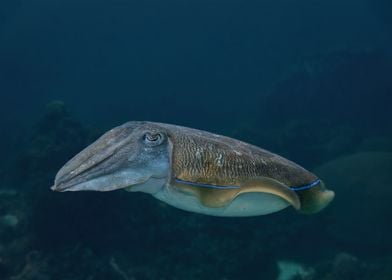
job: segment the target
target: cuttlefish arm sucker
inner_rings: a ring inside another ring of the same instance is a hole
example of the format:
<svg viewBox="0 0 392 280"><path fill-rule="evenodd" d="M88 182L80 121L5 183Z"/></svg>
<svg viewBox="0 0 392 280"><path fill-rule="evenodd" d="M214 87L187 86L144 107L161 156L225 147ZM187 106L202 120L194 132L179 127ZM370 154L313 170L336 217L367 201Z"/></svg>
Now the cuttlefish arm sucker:
<svg viewBox="0 0 392 280"><path fill-rule="evenodd" d="M231 138L199 130L173 125L149 122L129 122L111 130L70 160L57 174L52 189L56 191L108 191L122 189L133 192L138 191L149 193L158 199L178 208L198 213L217 216L251 216L269 214L291 206L303 213L314 213L322 209L332 201L335 192L326 189L322 181L313 174L296 164L282 157L260 148Z"/></svg>

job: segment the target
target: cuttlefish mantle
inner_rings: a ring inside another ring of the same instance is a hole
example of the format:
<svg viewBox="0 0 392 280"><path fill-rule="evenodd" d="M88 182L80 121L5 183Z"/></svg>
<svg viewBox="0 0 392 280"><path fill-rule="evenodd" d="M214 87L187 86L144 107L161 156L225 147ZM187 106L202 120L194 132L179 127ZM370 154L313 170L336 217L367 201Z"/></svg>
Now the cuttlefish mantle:
<svg viewBox="0 0 392 280"><path fill-rule="evenodd" d="M158 199L180 209L208 215L233 217L263 215L279 211L289 206L303 213L316 213L326 206L334 199L334 192L326 189L323 182L312 173L284 158L268 151L235 139L199 130L174 125L149 122L128 122L109 131L65 164L57 174L52 189L56 191L108 191L123 189L132 192L146 192Z"/></svg>

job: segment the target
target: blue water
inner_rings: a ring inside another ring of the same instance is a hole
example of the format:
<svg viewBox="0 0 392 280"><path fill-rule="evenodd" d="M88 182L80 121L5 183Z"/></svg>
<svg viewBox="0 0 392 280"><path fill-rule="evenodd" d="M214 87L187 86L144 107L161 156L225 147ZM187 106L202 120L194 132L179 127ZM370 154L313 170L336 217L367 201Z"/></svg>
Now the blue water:
<svg viewBox="0 0 392 280"><path fill-rule="evenodd" d="M0 179L0 280L96 279L279 279L392 279L392 228L390 223L392 191L392 55L392 3L387 0L257 0L168 0L116 1L66 0L53 1L3 0L0 4ZM146 120L172 123L210 131L243 140L287 157L315 173L337 194L335 200L322 212L312 215L303 215L290 208L271 215L248 218L219 218L185 212L166 205L145 194L119 191L104 193L54 193L50 189L57 171L65 162L107 130L130 120Z"/></svg>

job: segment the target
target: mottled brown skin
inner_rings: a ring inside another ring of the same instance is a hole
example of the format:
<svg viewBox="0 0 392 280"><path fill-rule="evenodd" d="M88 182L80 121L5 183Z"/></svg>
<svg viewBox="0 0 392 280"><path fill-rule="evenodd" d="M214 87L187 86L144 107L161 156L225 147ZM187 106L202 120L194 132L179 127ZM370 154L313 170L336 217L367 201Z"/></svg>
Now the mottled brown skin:
<svg viewBox="0 0 392 280"><path fill-rule="evenodd" d="M155 124L161 127L156 130L165 130L172 144L172 164L171 185L176 187L185 192L189 192L198 197L203 204L209 207L222 207L229 203L240 194L250 192L264 192L274 194L283 198L299 211L301 206L300 199L295 192L291 191L286 187L306 185L317 179L315 175L296 164L284 158L258 147L227 137L189 128L165 124ZM190 182L224 186L241 186L237 189L218 189L202 188L174 182L175 178ZM267 178L272 180L266 182Z"/></svg>
<svg viewBox="0 0 392 280"><path fill-rule="evenodd" d="M245 181L261 177L273 178L287 186L298 186L305 185L317 179L315 175L296 164L284 158L260 148L234 139L198 130L170 125L162 124L162 128L166 128L170 139L173 143L172 162L172 176L187 181L202 183L207 183L217 185L238 185Z"/></svg>

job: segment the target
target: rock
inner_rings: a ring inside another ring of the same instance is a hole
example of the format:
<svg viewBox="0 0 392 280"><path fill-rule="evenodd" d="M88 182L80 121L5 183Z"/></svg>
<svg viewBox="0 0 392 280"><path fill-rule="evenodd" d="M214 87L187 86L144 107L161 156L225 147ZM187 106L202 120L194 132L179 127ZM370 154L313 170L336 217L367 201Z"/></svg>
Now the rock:
<svg viewBox="0 0 392 280"><path fill-rule="evenodd" d="M19 221L19 220L15 215L7 214L1 217L0 218L0 224L9 227L16 227L18 225Z"/></svg>
<svg viewBox="0 0 392 280"><path fill-rule="evenodd" d="M373 279L375 280L380 278L372 277L375 275L374 270L375 267L364 262L360 260L356 257L347 253L343 252L338 252L333 259L326 261L322 261L316 265L312 273L305 276L300 280L330 280L334 279L357 280L365 280Z"/></svg>
<svg viewBox="0 0 392 280"><path fill-rule="evenodd" d="M289 261L278 261L277 265L278 267L279 272L277 280L289 280L300 279L304 279L313 273L312 269L308 268L305 268L304 265L295 262Z"/></svg>
<svg viewBox="0 0 392 280"><path fill-rule="evenodd" d="M390 238L392 231L390 220L392 193L391 178L392 180L392 153L388 152L364 152L343 157L330 161L316 169L315 173L325 180L327 186L335 191L336 195L334 202L330 205L328 210L330 215L329 224L327 231L340 245L344 245L354 251L358 251L367 254L373 251L387 250L392 248L392 239Z"/></svg>
<svg viewBox="0 0 392 280"><path fill-rule="evenodd" d="M0 196L6 197L10 197L18 195L18 192L15 190L10 188L4 187L0 187Z"/></svg>

